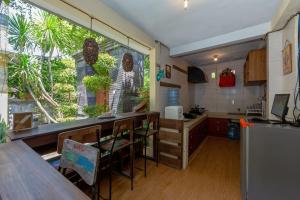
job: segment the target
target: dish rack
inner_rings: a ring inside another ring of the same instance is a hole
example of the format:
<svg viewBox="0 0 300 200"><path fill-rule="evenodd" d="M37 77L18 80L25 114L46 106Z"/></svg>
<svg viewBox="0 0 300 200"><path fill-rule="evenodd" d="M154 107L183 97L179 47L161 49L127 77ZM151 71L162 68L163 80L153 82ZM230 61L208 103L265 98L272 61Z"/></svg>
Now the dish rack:
<svg viewBox="0 0 300 200"><path fill-rule="evenodd" d="M265 109L265 103L267 103L263 100L259 103L258 103L248 106L246 110L246 116L253 115L257 115L263 117L264 117Z"/></svg>

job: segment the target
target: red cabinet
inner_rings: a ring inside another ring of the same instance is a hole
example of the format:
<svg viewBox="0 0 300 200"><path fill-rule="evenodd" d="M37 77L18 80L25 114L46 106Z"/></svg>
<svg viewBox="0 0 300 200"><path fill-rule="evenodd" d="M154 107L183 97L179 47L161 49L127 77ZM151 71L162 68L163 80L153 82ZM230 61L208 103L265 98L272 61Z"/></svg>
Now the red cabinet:
<svg viewBox="0 0 300 200"><path fill-rule="evenodd" d="M208 133L207 128L207 120L204 120L204 121L197 125L189 131L189 156L196 150L205 138L206 137Z"/></svg>
<svg viewBox="0 0 300 200"><path fill-rule="evenodd" d="M223 137L227 137L228 127L229 120L228 119L218 118L209 118L207 124L208 122L208 134L212 136Z"/></svg>

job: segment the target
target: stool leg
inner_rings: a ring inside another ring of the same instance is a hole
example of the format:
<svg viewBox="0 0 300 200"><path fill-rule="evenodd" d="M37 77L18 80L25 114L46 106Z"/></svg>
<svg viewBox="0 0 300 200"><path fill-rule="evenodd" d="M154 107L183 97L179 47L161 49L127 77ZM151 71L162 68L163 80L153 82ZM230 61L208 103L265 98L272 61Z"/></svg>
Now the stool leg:
<svg viewBox="0 0 300 200"><path fill-rule="evenodd" d="M110 164L109 169L109 200L111 200L112 194L112 153L110 156L110 160L109 163L110 161L109 166Z"/></svg>
<svg viewBox="0 0 300 200"><path fill-rule="evenodd" d="M146 178L147 164L147 156L146 151L147 147L146 149L147 145L146 142L147 144L147 136L145 136L144 139L144 175Z"/></svg>
<svg viewBox="0 0 300 200"><path fill-rule="evenodd" d="M131 156L130 154L131 167L130 171L131 185L131 190L133 190L133 177L134 179L133 174L133 170L134 160L133 162L134 158L133 160L134 151L134 147L132 143L130 146L130 152Z"/></svg>
<svg viewBox="0 0 300 200"><path fill-rule="evenodd" d="M159 154L159 136L157 132L156 137L156 165L158 168Z"/></svg>

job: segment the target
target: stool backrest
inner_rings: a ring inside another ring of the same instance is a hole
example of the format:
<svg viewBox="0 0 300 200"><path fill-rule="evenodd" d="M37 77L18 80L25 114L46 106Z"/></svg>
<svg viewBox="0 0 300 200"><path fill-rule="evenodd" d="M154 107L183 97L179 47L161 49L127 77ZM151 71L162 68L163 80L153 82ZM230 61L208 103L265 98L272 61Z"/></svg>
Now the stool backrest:
<svg viewBox="0 0 300 200"><path fill-rule="evenodd" d="M159 130L159 123L160 117L160 113L151 113L147 115L147 130L151 129L154 130Z"/></svg>
<svg viewBox="0 0 300 200"><path fill-rule="evenodd" d="M99 158L100 154L99 149L96 148L91 146L82 144L78 142L69 139L65 139L64 141L61 158L60 161L60 167L61 167L65 169L71 169L78 173L83 180L89 185L91 186L95 184L97 179L98 168L99 162Z"/></svg>
<svg viewBox="0 0 300 200"><path fill-rule="evenodd" d="M101 125L96 125L98 126L93 126L85 128L78 129L65 132L59 134L58 137L57 153L61 153L65 138L66 139L70 139L74 141L76 141L83 144L86 143L98 143L98 145L100 144L101 132Z"/></svg>
<svg viewBox="0 0 300 200"><path fill-rule="evenodd" d="M118 137L123 136L124 132L125 133L129 134L130 138L130 142L133 142L133 136L134 120L133 118L129 118L127 119L119 120L114 122L113 132L112 137L113 135L114 144ZM110 150L113 150L114 145L112 145L112 149Z"/></svg>

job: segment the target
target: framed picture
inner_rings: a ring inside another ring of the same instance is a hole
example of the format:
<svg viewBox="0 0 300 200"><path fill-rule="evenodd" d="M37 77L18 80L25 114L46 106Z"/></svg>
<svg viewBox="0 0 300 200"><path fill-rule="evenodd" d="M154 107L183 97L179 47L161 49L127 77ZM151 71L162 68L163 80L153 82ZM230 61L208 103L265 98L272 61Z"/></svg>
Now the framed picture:
<svg viewBox="0 0 300 200"><path fill-rule="evenodd" d="M284 48L282 54L283 52L283 73L284 75L292 73L292 44L290 43L284 46L286 47Z"/></svg>
<svg viewBox="0 0 300 200"><path fill-rule="evenodd" d="M171 66L167 65L165 67L165 72L166 78L172 79L171 78Z"/></svg>
<svg viewBox="0 0 300 200"><path fill-rule="evenodd" d="M32 112L24 112L20 113L13 113L13 131L20 131L30 129L32 128L33 114Z"/></svg>

